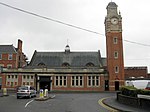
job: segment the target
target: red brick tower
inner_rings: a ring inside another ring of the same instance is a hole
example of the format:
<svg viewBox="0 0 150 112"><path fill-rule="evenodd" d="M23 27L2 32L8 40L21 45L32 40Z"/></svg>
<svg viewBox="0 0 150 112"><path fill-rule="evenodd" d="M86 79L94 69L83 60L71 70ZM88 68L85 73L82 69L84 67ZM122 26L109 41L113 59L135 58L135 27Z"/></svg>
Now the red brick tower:
<svg viewBox="0 0 150 112"><path fill-rule="evenodd" d="M107 57L107 66L109 78L109 90L119 90L119 87L123 85L124 85L124 66L123 51L122 34L122 18L120 13L120 11L118 15L117 7L118 7L115 2L110 2L107 7L107 15L105 19L105 27L106 39Z"/></svg>

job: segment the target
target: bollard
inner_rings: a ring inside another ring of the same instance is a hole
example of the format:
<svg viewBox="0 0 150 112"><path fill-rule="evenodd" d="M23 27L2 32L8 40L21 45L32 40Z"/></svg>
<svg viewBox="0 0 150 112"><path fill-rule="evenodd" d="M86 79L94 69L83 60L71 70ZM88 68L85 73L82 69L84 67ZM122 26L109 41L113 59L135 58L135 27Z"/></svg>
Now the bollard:
<svg viewBox="0 0 150 112"><path fill-rule="evenodd" d="M45 89L44 93L44 97L48 97L48 89Z"/></svg>
<svg viewBox="0 0 150 112"><path fill-rule="evenodd" d="M40 89L40 98L44 98L43 93L43 89Z"/></svg>
<svg viewBox="0 0 150 112"><path fill-rule="evenodd" d="M7 96L7 89L5 88L3 88L3 96Z"/></svg>

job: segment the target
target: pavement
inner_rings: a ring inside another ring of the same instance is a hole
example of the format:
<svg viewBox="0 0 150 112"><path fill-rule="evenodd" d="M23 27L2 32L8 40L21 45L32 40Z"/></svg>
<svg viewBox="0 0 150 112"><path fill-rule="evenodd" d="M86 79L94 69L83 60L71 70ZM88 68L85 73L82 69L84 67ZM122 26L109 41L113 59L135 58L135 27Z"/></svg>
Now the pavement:
<svg viewBox="0 0 150 112"><path fill-rule="evenodd" d="M115 96L111 97L110 97L103 99L102 103L103 101L103 104L107 105L109 107L119 111L120 112L150 112L150 110L148 109L134 107L120 103L118 102Z"/></svg>

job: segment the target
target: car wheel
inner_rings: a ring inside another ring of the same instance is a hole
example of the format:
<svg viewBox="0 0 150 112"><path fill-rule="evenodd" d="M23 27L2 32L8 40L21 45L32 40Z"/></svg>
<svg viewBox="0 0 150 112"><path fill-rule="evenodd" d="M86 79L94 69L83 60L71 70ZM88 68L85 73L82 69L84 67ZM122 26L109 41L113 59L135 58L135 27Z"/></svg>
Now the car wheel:
<svg viewBox="0 0 150 112"><path fill-rule="evenodd" d="M17 96L17 99L19 99L19 96Z"/></svg>

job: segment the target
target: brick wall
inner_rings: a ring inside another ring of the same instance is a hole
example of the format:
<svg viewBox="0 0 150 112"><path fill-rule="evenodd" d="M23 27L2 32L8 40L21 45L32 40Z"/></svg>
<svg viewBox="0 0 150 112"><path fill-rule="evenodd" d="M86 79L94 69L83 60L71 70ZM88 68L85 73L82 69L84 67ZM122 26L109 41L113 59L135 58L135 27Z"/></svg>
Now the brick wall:
<svg viewBox="0 0 150 112"><path fill-rule="evenodd" d="M148 78L148 74L147 71L148 73L147 67L125 67L125 77L126 79L129 78L133 77L137 78L141 77Z"/></svg>

